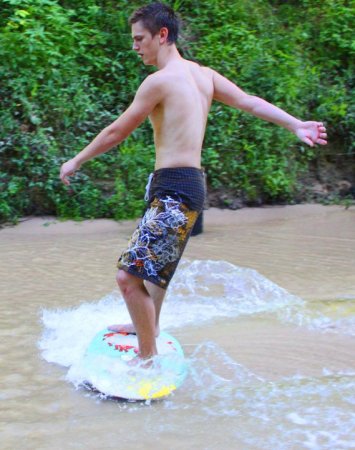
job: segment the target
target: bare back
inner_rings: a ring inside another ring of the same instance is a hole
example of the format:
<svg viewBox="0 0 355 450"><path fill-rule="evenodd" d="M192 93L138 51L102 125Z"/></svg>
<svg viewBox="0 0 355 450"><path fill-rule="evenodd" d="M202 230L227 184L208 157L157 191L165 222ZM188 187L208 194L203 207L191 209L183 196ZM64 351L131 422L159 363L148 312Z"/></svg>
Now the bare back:
<svg viewBox="0 0 355 450"><path fill-rule="evenodd" d="M201 152L206 126L207 119L214 93L213 78L212 70L181 58L172 62L152 76L159 78L159 82L162 91L161 100L155 107L149 116L154 130L154 138L156 149L156 169L167 167L200 167Z"/></svg>

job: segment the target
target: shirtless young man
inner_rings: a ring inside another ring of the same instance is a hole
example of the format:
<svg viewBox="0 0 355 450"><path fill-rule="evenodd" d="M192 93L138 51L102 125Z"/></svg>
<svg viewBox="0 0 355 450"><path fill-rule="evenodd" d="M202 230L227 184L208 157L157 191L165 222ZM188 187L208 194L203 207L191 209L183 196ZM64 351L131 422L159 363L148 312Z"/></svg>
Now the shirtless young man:
<svg viewBox="0 0 355 450"><path fill-rule="evenodd" d="M211 68L204 67L182 58L175 45L178 34L178 20L171 8L161 3L153 3L137 10L130 19L133 41L133 48L145 64L156 66L158 70L146 78L140 86L131 105L119 118L106 128L85 148L72 159L62 165L60 176L64 184L69 185L68 177L74 174L83 163L122 143L148 116L153 126L156 151L155 171L151 178L147 191L149 207L118 264L117 282L127 305L133 325L113 325L109 329L137 333L139 345L138 359L147 359L157 354L155 336L159 334L159 315L166 290L183 251L194 223L203 206L204 196L204 183L201 168L201 153L208 114L213 100L250 113L257 117L274 123L287 129L308 145L326 144L326 128L319 122L298 120L277 107L256 96L248 95L233 83Z"/></svg>

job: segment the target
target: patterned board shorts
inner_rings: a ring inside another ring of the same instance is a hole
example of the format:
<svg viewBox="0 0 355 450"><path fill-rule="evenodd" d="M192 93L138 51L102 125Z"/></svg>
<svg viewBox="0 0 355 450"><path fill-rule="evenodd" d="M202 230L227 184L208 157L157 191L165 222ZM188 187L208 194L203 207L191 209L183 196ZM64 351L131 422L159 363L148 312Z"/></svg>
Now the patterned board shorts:
<svg viewBox="0 0 355 450"><path fill-rule="evenodd" d="M182 168L168 168L160 169L151 174L147 188L147 198L149 206L130 240L127 248L122 254L118 262L117 267L129 273L166 289L170 282L176 269L196 220L203 208L205 197L205 184L203 171L197 168L186 167Z"/></svg>

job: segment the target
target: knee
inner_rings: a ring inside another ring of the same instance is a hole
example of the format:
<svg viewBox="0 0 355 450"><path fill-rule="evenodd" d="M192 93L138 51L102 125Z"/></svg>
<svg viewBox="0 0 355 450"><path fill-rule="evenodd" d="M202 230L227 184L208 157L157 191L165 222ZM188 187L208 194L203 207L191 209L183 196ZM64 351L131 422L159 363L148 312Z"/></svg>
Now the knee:
<svg viewBox="0 0 355 450"><path fill-rule="evenodd" d="M122 270L118 270L116 275L116 279L117 283L120 288L120 289L124 289L128 286L129 282L129 278L127 273L126 272Z"/></svg>
<svg viewBox="0 0 355 450"><path fill-rule="evenodd" d="M124 296L129 296L132 291L136 288L137 282L136 277L133 276L123 270L118 270L118 271L116 275L116 280L119 287Z"/></svg>

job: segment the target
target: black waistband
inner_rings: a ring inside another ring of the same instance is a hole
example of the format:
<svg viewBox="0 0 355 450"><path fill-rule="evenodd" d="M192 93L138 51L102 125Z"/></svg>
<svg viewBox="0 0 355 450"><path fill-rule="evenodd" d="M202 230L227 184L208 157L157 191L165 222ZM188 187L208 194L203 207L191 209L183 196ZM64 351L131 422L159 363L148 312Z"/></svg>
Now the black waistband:
<svg viewBox="0 0 355 450"><path fill-rule="evenodd" d="M187 167L189 166L185 167L174 167L162 168L158 169L153 172L153 175L158 175L162 173L184 173L182 174L191 173L200 173L204 174L204 169L200 168L192 167Z"/></svg>
<svg viewBox="0 0 355 450"><path fill-rule="evenodd" d="M174 198L176 198L188 205L192 210L200 210L202 209L205 197L205 182L203 169L192 167L178 167L174 168L162 168L155 171L148 189L148 197L150 202L154 196L168 195Z"/></svg>

